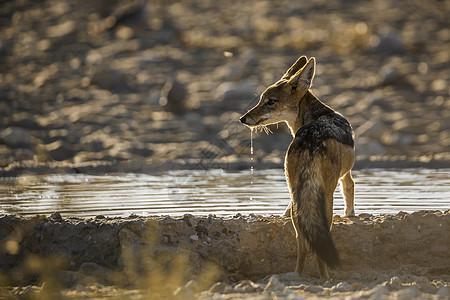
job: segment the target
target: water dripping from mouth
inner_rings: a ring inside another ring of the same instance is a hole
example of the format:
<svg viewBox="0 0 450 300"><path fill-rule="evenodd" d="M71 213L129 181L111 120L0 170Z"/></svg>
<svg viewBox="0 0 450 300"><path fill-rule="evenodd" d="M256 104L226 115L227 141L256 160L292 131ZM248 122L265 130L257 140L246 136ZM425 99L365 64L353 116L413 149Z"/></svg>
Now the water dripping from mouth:
<svg viewBox="0 0 450 300"><path fill-rule="evenodd" d="M250 146L251 162L251 173L253 176L253 170L254 172L253 165L253 153L254 155L253 146L253 128L251 128L251 142Z"/></svg>
<svg viewBox="0 0 450 300"><path fill-rule="evenodd" d="M253 185L253 176L254 172L253 161L254 150L253 149L253 128L251 128L251 140L250 147L251 161L251 165L250 169L251 173L251 185ZM252 199L254 198L250 197L250 201L254 200Z"/></svg>

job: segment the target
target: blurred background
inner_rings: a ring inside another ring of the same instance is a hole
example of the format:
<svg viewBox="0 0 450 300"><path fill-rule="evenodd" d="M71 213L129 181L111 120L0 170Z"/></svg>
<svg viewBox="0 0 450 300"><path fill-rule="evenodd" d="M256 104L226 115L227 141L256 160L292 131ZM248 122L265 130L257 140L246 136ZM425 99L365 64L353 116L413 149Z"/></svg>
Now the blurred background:
<svg viewBox="0 0 450 300"><path fill-rule="evenodd" d="M0 5L0 167L7 168L47 165L90 166L97 164L122 164L135 171L145 166L151 169L188 165L194 168L219 168L233 164L237 166L250 160L250 131L238 122L239 116L256 103L261 92L280 77L300 55L315 56L318 64L312 90L321 100L346 116L355 128L358 160L389 160L450 161L450 103L449 99L450 21L450 1L422 0L395 1L383 0L361 1L350 0L279 1L149 0L127 1L95 0L1 0ZM254 133L255 161L281 167L285 151L291 140L285 125L271 126L272 134Z"/></svg>

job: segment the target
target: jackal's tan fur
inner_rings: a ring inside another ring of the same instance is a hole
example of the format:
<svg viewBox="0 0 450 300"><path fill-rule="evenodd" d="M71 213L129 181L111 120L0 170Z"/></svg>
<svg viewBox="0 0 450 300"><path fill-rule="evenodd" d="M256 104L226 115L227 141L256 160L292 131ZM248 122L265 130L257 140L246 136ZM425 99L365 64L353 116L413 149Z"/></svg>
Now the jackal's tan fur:
<svg viewBox="0 0 450 300"><path fill-rule="evenodd" d="M315 97L309 90L315 73L315 58L308 59L303 55L292 65L279 81L269 87L263 92L257 105L240 118L241 122L250 127L263 126L280 122L286 122L293 137L285 157L285 172L291 196L291 201L284 215L291 217L295 229L298 250L296 272L301 275L304 266L308 245L317 256L317 260L320 276L324 278L329 278L327 266L334 268L340 263L338 252L334 245L330 232L332 224L333 210L333 194L339 180L342 185L346 206L345 215L350 216L354 215L354 183L351 173L355 157L353 135L353 131L347 120Z"/></svg>

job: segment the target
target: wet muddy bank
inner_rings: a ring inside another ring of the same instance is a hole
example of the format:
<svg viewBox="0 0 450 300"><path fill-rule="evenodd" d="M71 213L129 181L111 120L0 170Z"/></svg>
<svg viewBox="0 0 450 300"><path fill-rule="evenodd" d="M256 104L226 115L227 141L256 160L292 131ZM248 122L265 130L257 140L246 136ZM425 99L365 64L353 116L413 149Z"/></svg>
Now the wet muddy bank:
<svg viewBox="0 0 450 300"><path fill-rule="evenodd" d="M296 249L293 229L289 219L276 216L264 217L255 215L221 218L213 216L197 217L189 215L176 218L162 216L148 217L131 216L127 218L65 218L56 213L49 217L41 216L30 218L7 215L0 217L0 258L1 282L3 286L41 285L43 281L57 282L57 286L67 288L96 283L117 286L121 288L141 288L142 278L150 279L154 276L165 277L175 291L175 285L183 286L188 280L200 280L204 285L201 289L206 290L215 282L225 282L232 287L243 280L258 282L271 275L291 272L295 269ZM376 216L363 214L353 218L342 218L335 215L332 234L342 259L342 265L339 269L331 271L332 282L362 282L363 286L379 284L397 275L404 279L423 277L430 281L437 280L447 284L450 279L450 260L448 256L450 245L450 212L421 211L412 214L402 213ZM321 285L326 282L319 280L314 259L309 254L303 278L292 278L292 274L283 280L285 285L290 281Z"/></svg>

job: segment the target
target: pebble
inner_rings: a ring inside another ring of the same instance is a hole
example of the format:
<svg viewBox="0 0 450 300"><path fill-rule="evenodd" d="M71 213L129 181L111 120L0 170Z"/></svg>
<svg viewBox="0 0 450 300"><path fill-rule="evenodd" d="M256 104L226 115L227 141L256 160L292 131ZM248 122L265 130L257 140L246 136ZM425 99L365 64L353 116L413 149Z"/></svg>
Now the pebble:
<svg viewBox="0 0 450 300"><path fill-rule="evenodd" d="M75 149L67 145L62 141L58 140L54 142L46 145L46 148L48 153L53 160L60 161L66 160L74 156L76 152Z"/></svg>
<svg viewBox="0 0 450 300"><path fill-rule="evenodd" d="M322 286L315 285L311 285L301 284L298 288L307 292L315 293L319 293L323 291L324 290Z"/></svg>
<svg viewBox="0 0 450 300"><path fill-rule="evenodd" d="M179 114L184 112L186 109L186 103L188 96L188 92L186 84L177 79L177 75L174 70L169 76L170 76L166 82L163 86L160 97L159 101L159 105L160 105L169 111Z"/></svg>
<svg viewBox="0 0 450 300"><path fill-rule="evenodd" d="M210 287L209 292L212 293L223 293L226 288L229 287L229 284L224 282L217 282Z"/></svg>
<svg viewBox="0 0 450 300"><path fill-rule="evenodd" d="M14 157L16 161L22 161L29 160L33 159L34 155L34 153L33 151L29 149L20 148L16 150L15 149Z"/></svg>
<svg viewBox="0 0 450 300"><path fill-rule="evenodd" d="M18 127L8 127L0 132L0 140L4 143L14 148L19 147L27 147L31 145L31 135L29 131L25 129Z"/></svg>
<svg viewBox="0 0 450 300"><path fill-rule="evenodd" d="M174 292L174 299L180 299L185 300L196 299L195 294L191 289L184 287L178 287Z"/></svg>
<svg viewBox="0 0 450 300"><path fill-rule="evenodd" d="M256 292L264 290L263 289L260 285L256 284L249 280L244 280L242 281L234 287L234 291L240 293L251 293Z"/></svg>
<svg viewBox="0 0 450 300"><path fill-rule="evenodd" d="M380 81L381 85L401 85L406 84L408 83L407 79L404 75L399 72L398 68L395 67L390 65L386 65L381 68L379 72Z"/></svg>
<svg viewBox="0 0 450 300"><path fill-rule="evenodd" d="M349 287L350 289L350 284L347 282L339 282L339 283L332 287L331 290L331 291L336 292L343 292L348 291Z"/></svg>
<svg viewBox="0 0 450 300"><path fill-rule="evenodd" d="M61 221L63 220L61 214L58 212L56 212L50 215L50 219L54 220L55 221Z"/></svg>
<svg viewBox="0 0 450 300"><path fill-rule="evenodd" d="M389 287L392 289L398 290L399 289L402 287L402 283L401 279L397 276L395 276L391 278L389 283Z"/></svg>
<svg viewBox="0 0 450 300"><path fill-rule="evenodd" d="M247 105L257 96L255 84L247 80L246 81L234 82L225 82L219 85L215 91L216 99L219 101L224 102L228 105L238 104Z"/></svg>
<svg viewBox="0 0 450 300"><path fill-rule="evenodd" d="M364 155L368 156L373 155L382 155L386 154L386 151L384 147L381 143L376 140L370 138L364 137L360 137L356 139L355 148L359 156L360 155Z"/></svg>
<svg viewBox="0 0 450 300"><path fill-rule="evenodd" d="M125 74L119 70L115 69L100 69L91 76L90 80L90 84L99 86L99 87L110 91L114 93L125 92L129 92L130 88L128 84L128 80Z"/></svg>
<svg viewBox="0 0 450 300"><path fill-rule="evenodd" d="M265 288L264 287L264 291L271 291L273 292L282 291L285 289L285 285L281 282L280 281L278 276L276 275L272 275L269 280Z"/></svg>
<svg viewBox="0 0 450 300"><path fill-rule="evenodd" d="M396 54L400 54L404 52L404 46L402 41L398 34L392 31L383 31L385 32L381 32L378 36L378 43L376 43L372 49L372 52L379 54L387 54L391 55Z"/></svg>

